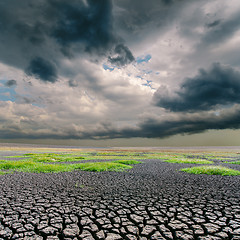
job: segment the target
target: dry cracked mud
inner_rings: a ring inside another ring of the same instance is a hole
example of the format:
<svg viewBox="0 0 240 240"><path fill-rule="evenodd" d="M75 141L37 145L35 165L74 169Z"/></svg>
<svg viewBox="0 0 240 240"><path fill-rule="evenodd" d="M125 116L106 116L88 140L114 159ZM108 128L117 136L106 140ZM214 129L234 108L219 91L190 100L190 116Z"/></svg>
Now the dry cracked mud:
<svg viewBox="0 0 240 240"><path fill-rule="evenodd" d="M195 239L203 240L234 239L240 239L240 183L240 176L221 176L193 175L177 171L178 168L192 166L187 164L182 165L166 163L156 160L146 160L141 164L137 165L132 169L125 172L103 172L99 173L78 171L67 173L41 174L27 173L18 173L0 176L0 240L13 239L45 240L66 239L83 239L87 240L98 239L112 240L117 239L139 239L143 240L154 239L182 239L186 240ZM239 166L234 167L240 170Z"/></svg>

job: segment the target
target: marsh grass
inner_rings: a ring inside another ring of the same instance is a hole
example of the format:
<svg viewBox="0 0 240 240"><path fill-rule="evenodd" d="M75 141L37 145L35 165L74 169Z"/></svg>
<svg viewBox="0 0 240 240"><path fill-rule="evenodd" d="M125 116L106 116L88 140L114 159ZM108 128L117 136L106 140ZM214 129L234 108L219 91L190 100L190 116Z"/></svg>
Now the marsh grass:
<svg viewBox="0 0 240 240"><path fill-rule="evenodd" d="M117 160L112 162L117 163L119 163L127 165L133 165L143 163L141 161L131 160Z"/></svg>
<svg viewBox="0 0 240 240"><path fill-rule="evenodd" d="M61 154L57 153L27 153L22 155L16 156L4 156L4 158L19 158L28 159L32 161L39 162L63 162L74 161L78 161L85 160L85 157L76 155L77 154L69 153L65 153Z"/></svg>
<svg viewBox="0 0 240 240"><path fill-rule="evenodd" d="M193 174L203 174L212 175L233 176L240 175L240 171L239 171L232 169L221 166L200 166L198 167L186 168L179 170L182 171Z"/></svg>
<svg viewBox="0 0 240 240"><path fill-rule="evenodd" d="M200 165L204 159L206 164L210 163L206 161L217 160L222 160L225 156L225 161L228 160L225 155L223 158L208 154L204 155L169 152L139 152L129 151L131 152L125 151L109 151L101 152L93 151L91 152L69 152L61 153L55 152L49 153L51 152L43 153L27 153L20 156L9 156L6 158L22 158L29 159L36 162L49 162L47 163L56 162L63 162L87 160L136 160L150 159L169 160L169 162L178 162L179 159L191 159L191 162L186 161L189 163L193 163L193 158L196 164L197 159L201 160Z"/></svg>
<svg viewBox="0 0 240 240"><path fill-rule="evenodd" d="M0 175L3 175L11 173L12 172L6 171L0 171Z"/></svg>
<svg viewBox="0 0 240 240"><path fill-rule="evenodd" d="M68 166L68 165L53 164L49 164L39 163L27 160L23 161L7 161L0 163L0 168L2 171L6 171L7 170L13 172L13 171L26 172L38 172L36 173L45 172L53 172L68 171L70 170Z"/></svg>
<svg viewBox="0 0 240 240"><path fill-rule="evenodd" d="M223 163L227 163L232 164L240 165L240 161L231 161L233 162L231 162L227 161Z"/></svg>
<svg viewBox="0 0 240 240"><path fill-rule="evenodd" d="M50 163L53 162L63 162L76 161L80 161L85 159L85 158L81 156L77 156L73 154L67 154L49 153L28 153L30 154L25 154L23 155L29 157L30 160L36 162Z"/></svg>
<svg viewBox="0 0 240 240"><path fill-rule="evenodd" d="M25 161L2 161L0 164L0 169L3 170L15 170L20 169L27 168L35 164L33 163L35 162Z"/></svg>
<svg viewBox="0 0 240 240"><path fill-rule="evenodd" d="M121 156L109 155L111 156L107 155L95 155L93 156L87 156L86 155L85 160L117 160L124 159L129 158L125 156Z"/></svg>
<svg viewBox="0 0 240 240"><path fill-rule="evenodd" d="M113 152L109 155L108 154L110 153L94 153L96 152L91 153L87 152L88 153L81 153L81 157L76 153L67 153L63 154L55 153L28 153L21 156L17 156L17 157L22 158L26 158L36 162L49 162L47 163L54 162L67 162L72 161L91 160L120 160L137 159L141 158L142 160L142 157L138 157L131 154L132 155L118 155Z"/></svg>
<svg viewBox="0 0 240 240"><path fill-rule="evenodd" d="M11 158L9 159L14 158L27 158L23 155L18 155L14 156L2 156L5 158Z"/></svg>
<svg viewBox="0 0 240 240"><path fill-rule="evenodd" d="M75 170L79 169L85 171L92 171L96 172L109 171L122 171L133 168L130 166L125 164L110 162L95 162L93 163L89 163L73 164Z"/></svg>
<svg viewBox="0 0 240 240"><path fill-rule="evenodd" d="M3 174L15 172L26 172L43 173L64 172L68 172L76 170L91 171L101 172L102 171L122 171L133 168L133 167L126 164L113 162L97 162L87 163L65 164L47 164L39 162L29 161L31 160L26 160L24 161L4 161L0 162L0 170L2 170L1 174Z"/></svg>
<svg viewBox="0 0 240 240"><path fill-rule="evenodd" d="M202 153L200 157L210 160L223 161L230 161L234 159L240 157L235 153L222 153L216 152L218 153L210 153L212 154L208 153L203 154Z"/></svg>
<svg viewBox="0 0 240 240"><path fill-rule="evenodd" d="M172 159L164 160L164 162L174 163L185 164L213 164L214 162L212 161L200 159L191 159L183 158L185 159L180 158L178 159Z"/></svg>
<svg viewBox="0 0 240 240"><path fill-rule="evenodd" d="M46 150L45 152L32 150L33 152L28 151L28 153L18 152L18 154L24 154L17 156L5 156L10 160L0 160L0 175L15 172L34 172L38 173L57 172L67 172L76 170L89 171L94 171L98 172L103 171L124 171L132 168L132 165L141 163L141 160L146 159L152 159L161 160L165 162L183 164L183 163L190 164L214 164L213 160L222 161L233 164L240 164L240 161L232 162L235 160L239 160L239 155L235 154L221 153L196 153L192 152L188 153L178 152L152 152L148 151L144 152L136 151L86 151L87 152L79 151L69 151L63 152L52 150L52 152ZM207 171L207 174L211 174L211 172L223 170L217 166L211 166L211 168L206 166L196 168L192 168L189 171ZM92 162L76 163L84 160L100 160L96 162ZM228 173L225 167L224 169L224 173ZM107 162L103 160L113 160ZM17 158L13 160L10 158ZM181 171L188 171L185 169ZM229 170L236 171L236 170L229 169ZM101 159L104 162L100 162ZM69 162L74 162L70 164Z"/></svg>

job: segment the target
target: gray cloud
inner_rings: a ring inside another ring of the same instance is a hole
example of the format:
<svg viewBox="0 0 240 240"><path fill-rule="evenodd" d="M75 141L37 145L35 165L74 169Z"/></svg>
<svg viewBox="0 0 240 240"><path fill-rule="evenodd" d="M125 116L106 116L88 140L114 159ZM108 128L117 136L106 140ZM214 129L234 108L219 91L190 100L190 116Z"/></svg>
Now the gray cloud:
<svg viewBox="0 0 240 240"><path fill-rule="evenodd" d="M180 90L176 92L174 96L170 96L165 94L165 89L160 88L154 95L154 101L157 106L173 111L190 111L209 110L215 108L216 106L240 103L240 72L236 71L230 67L224 67L218 63L214 63L209 70L200 69L198 75L192 78L188 78L180 85Z"/></svg>
<svg viewBox="0 0 240 240"><path fill-rule="evenodd" d="M211 23L207 24L208 30L210 30L203 35L201 46L203 45L205 46L214 44L215 45L225 41L231 37L232 37L235 32L239 30L240 24L240 17L239 13L233 15L228 19L226 19L216 20Z"/></svg>
<svg viewBox="0 0 240 240"><path fill-rule="evenodd" d="M181 11L184 7L187 1L190 5L189 1L181 0L151 0L147 1L143 0L134 1L128 0L113 0L114 6L114 14L115 12L114 24L125 37L130 41L134 38L133 43L140 40L139 38L147 37L148 34L155 35L160 29L164 29L178 17Z"/></svg>
<svg viewBox="0 0 240 240"><path fill-rule="evenodd" d="M240 107L234 107L234 108L223 111L218 114L213 113L199 114L191 114L186 116L184 115L174 117L164 120L152 118L147 119L137 126L138 127L132 128L115 129L108 126L103 130L83 133L82 136L84 138L97 139L127 138L137 137L152 138L163 138L179 134L194 134L204 132L208 130L238 129L240 129L240 124L239 120L240 116ZM77 139L77 136L73 137Z"/></svg>
<svg viewBox="0 0 240 240"><path fill-rule="evenodd" d="M204 132L208 130L212 130L235 129L240 129L240 123L238 120L240 117L240 109L233 112L229 112L228 114L222 113L224 114L217 114L210 113L206 115L202 116L199 114L195 116L193 114L192 116L180 117L176 119L171 120L171 119L165 121L161 121L154 119L149 119L140 125L140 129L138 132L139 136L143 137L152 138L160 138L172 136L178 134L192 134Z"/></svg>
<svg viewBox="0 0 240 240"><path fill-rule="evenodd" d="M49 40L47 37L49 27L51 23L48 23L46 17L43 13L46 5L46 1L35 1L23 0L20 2L16 0L9 1L0 1L0 29L1 33L0 40L0 53L1 51L0 61L13 66L23 69L28 65L30 59L35 55L40 56L47 55L49 58L54 52L53 48L49 48Z"/></svg>
<svg viewBox="0 0 240 240"><path fill-rule="evenodd" d="M132 55L129 49L120 43L125 41L119 37L117 31L113 28L112 0L101 1L95 0L74 0L70 1L62 0L39 0L35 1L27 0L17 1L19 0L12 0L10 1L0 1L0 29L1 33L0 40L0 53L1 51L0 61L12 66L22 69L31 68L36 61L31 62L33 58L37 56L42 59L49 62L55 62L58 68L61 67L62 59L67 58L73 59L82 55L86 54L91 57L94 61L100 58L106 58L110 55L111 51L118 50L126 56L121 55L120 62L124 61L129 63ZM56 81L54 76L49 78L38 71L34 73L41 79L52 82Z"/></svg>
<svg viewBox="0 0 240 240"><path fill-rule="evenodd" d="M6 87L11 87L17 85L17 81L12 79L13 80L7 80L7 82L5 84Z"/></svg>
<svg viewBox="0 0 240 240"><path fill-rule="evenodd" d="M27 74L31 76L32 75L37 78L38 78L43 81L47 82L51 82L53 83L57 81L57 71L55 65L49 61L44 59L40 57L35 57L37 58L32 59L26 71Z"/></svg>
<svg viewBox="0 0 240 240"><path fill-rule="evenodd" d="M108 59L111 64L119 66L123 66L128 64L134 61L135 59L131 52L127 47L122 44L118 44L115 48L114 51L114 55L118 55L113 57L109 56Z"/></svg>
<svg viewBox="0 0 240 240"><path fill-rule="evenodd" d="M107 123L97 126L97 129L77 131L73 129L62 128L60 129L55 128L53 129L49 129L48 132L39 130L36 132L27 131L15 125L9 125L7 130L4 128L0 129L0 133L3 138L10 139L18 138L41 139L103 139L126 138L142 137L145 138L163 138L179 134L194 134L204 132L208 130L238 129L240 129L240 124L239 120L240 116L240 106L236 106L231 109L224 110L217 114L213 113L197 114L192 114L177 116L164 120L153 118L149 118L144 121L135 127L116 128L112 125ZM36 123L29 121L25 121L24 124L34 127Z"/></svg>
<svg viewBox="0 0 240 240"><path fill-rule="evenodd" d="M68 85L71 87L77 87L78 86L78 82L76 80L72 79L71 78L68 82Z"/></svg>
<svg viewBox="0 0 240 240"><path fill-rule="evenodd" d="M209 28L212 28L218 26L221 22L220 18L219 20L215 20L212 22L205 25Z"/></svg>

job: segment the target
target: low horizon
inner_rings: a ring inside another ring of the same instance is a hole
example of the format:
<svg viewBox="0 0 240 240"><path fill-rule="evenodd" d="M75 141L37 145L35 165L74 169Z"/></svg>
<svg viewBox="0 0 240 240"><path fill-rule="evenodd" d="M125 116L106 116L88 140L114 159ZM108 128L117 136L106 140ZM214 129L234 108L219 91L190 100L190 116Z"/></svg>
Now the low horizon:
<svg viewBox="0 0 240 240"><path fill-rule="evenodd" d="M142 143L143 144L132 145L129 143L121 144L110 141L108 143L99 141L97 143L95 142L97 141L80 143L76 141L68 141L67 145L65 141L58 141L60 142L52 141L16 141L18 140L10 141L0 141L0 148L3 147L28 147L45 148L43 147L52 148L87 148L91 149L91 148L95 149L99 148L106 149L110 148L123 149L215 149L213 148L219 149L223 149L240 148L240 145L203 145L205 144L200 145L196 145L184 144L186 145L178 144L175 145L171 144L167 145L167 144L158 145L154 144L150 145L146 144L145 143L144 139L141 139Z"/></svg>

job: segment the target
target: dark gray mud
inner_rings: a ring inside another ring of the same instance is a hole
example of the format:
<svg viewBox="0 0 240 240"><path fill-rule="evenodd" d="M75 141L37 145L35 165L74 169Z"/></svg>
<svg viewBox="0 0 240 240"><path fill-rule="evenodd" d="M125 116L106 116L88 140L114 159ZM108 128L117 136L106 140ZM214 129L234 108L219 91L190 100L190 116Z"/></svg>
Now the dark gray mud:
<svg viewBox="0 0 240 240"><path fill-rule="evenodd" d="M141 164L137 165L132 169L126 172L104 172L98 173L77 171L69 173L39 174L29 173L18 173L0 176L0 239L52 239L109 239L139 239L143 240L154 239L217 239L240 239L240 176L223 176L191 175L177 170L183 167L193 166L188 164L177 164L165 163L158 160L146 160ZM230 166L240 170L240 166Z"/></svg>

